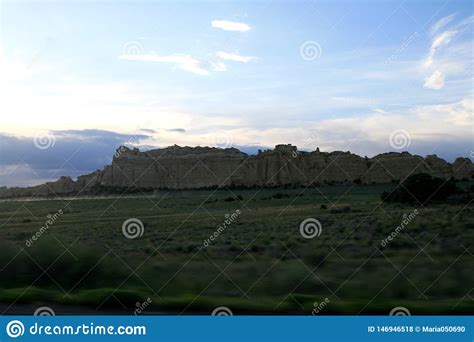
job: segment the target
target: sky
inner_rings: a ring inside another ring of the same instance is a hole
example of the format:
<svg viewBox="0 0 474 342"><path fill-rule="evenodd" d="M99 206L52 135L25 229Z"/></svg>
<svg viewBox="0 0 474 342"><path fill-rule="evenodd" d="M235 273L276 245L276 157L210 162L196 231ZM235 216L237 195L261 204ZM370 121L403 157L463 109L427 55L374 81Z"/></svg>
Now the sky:
<svg viewBox="0 0 474 342"><path fill-rule="evenodd" d="M33 185L65 175L75 177L101 168L110 162L115 149L123 144L146 149L171 145L237 147L248 153L288 142L302 150L347 151L368 157L388 151L406 151L424 156L435 154L451 162L458 156L474 158L473 91L473 6L471 1L448 0L388 1L275 1L179 1L7 0L0 3L0 186Z"/></svg>

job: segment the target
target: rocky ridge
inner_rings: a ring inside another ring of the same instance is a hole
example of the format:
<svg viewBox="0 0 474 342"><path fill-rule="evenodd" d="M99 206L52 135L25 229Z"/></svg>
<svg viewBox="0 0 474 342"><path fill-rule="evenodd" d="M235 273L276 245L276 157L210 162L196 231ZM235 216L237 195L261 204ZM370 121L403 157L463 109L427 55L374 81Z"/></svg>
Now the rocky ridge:
<svg viewBox="0 0 474 342"><path fill-rule="evenodd" d="M474 179L474 166L469 158L457 158L454 163L449 163L435 155L423 157L405 152L397 153L393 152L380 154L371 158L363 157L345 151L322 152L318 149L312 152L298 151L295 145L278 145L272 150L260 151L255 155L248 155L235 148L224 149L209 147L182 147L175 145L170 147L141 152L136 148L132 149L122 146L117 149L111 164L102 169L80 177L75 181L68 177L62 177L57 181L26 188L0 188L0 198L23 197L40 197L60 195L87 195L97 193L97 189L164 189L190 189L228 187L246 187L315 186L323 184L346 183L387 183L402 180L412 173L424 172L440 178Z"/></svg>

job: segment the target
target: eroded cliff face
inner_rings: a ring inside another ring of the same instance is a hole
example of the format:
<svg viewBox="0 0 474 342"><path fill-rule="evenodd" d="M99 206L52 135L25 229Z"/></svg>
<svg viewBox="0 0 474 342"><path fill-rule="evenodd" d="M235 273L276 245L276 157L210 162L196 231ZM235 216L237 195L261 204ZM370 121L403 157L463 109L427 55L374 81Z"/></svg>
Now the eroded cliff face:
<svg viewBox="0 0 474 342"><path fill-rule="evenodd" d="M269 187L291 185L309 186L314 185L351 182L364 183L385 183L402 180L411 174L424 172L440 178L474 179L474 166L469 158L459 158L451 164L433 155L424 158L404 152L400 153L384 153L371 158L365 158L346 152L307 152L297 151L296 147L291 145L277 145L274 150L261 151L256 155L247 155L234 148L224 149L205 147L181 147L175 146L143 152L122 146L116 152L112 164L101 170L79 177L75 182L69 177L61 177L58 181L27 188L0 188L0 197L26 197L64 195L86 195L93 193L92 189L104 188L189 189L220 187Z"/></svg>

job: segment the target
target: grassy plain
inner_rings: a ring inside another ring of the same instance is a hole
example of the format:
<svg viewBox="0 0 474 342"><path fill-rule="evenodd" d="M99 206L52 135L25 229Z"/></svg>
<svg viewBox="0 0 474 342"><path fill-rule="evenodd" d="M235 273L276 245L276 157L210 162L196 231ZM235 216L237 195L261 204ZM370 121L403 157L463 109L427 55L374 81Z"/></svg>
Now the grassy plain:
<svg viewBox="0 0 474 342"><path fill-rule="evenodd" d="M304 189L164 191L132 197L91 198L32 201L5 201L0 203L0 302L13 307L18 305L87 307L99 311L111 309L132 314L141 303L149 302L143 313L161 313L208 314L216 307L226 306L236 314L266 313L271 314L388 314L392 308L402 306L410 310L411 314L472 314L474 310L474 221L471 204L436 204L424 207L381 203L380 192L391 189L393 185L343 185ZM135 239L127 239L122 233L122 223L129 218L138 218L144 225L143 235ZM307 239L300 234L300 223L309 217L320 221L322 229L320 236ZM418 209L418 213L384 248L380 243L402 223L404 214L409 214ZM204 243L237 208L242 213L206 247ZM46 229L41 230L47 218L60 210L64 212ZM29 247L24 243L39 231L40 235Z"/></svg>

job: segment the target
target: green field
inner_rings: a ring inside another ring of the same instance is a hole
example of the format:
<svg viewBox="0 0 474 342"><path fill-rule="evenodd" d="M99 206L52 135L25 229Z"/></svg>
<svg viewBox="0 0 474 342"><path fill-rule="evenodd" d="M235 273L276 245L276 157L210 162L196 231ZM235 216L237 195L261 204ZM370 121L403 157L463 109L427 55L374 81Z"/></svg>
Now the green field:
<svg viewBox="0 0 474 342"><path fill-rule="evenodd" d="M97 311L114 310L132 314L139 303L150 302L144 313L161 313L208 314L216 307L228 307L236 314L270 313L311 314L316 306L320 315L339 314L388 314L393 307L407 307L412 314L472 314L474 310L474 221L471 204L441 204L421 207L381 203L379 194L394 185L346 185L314 188L160 192L135 197L28 201L5 201L0 203L0 302L11 309L21 305L86 307ZM126 238L122 231L122 223L129 218L138 218L144 225L143 235L134 239ZM300 223L307 218L320 220L322 230L319 236L307 239L300 234ZM402 223L403 215L412 213L416 208L419 213L383 248L380 243ZM242 212L207 247L203 244L236 209ZM60 210L64 212L28 246L24 243L40 230L47 218Z"/></svg>

